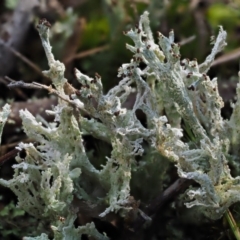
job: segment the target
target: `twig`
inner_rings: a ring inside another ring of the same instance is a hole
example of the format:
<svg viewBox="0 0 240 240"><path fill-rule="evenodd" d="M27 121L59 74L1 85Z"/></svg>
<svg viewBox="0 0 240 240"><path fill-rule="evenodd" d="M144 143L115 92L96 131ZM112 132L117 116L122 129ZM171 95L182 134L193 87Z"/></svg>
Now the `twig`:
<svg viewBox="0 0 240 240"><path fill-rule="evenodd" d="M32 89L47 89L43 87L44 85L34 83L36 82L30 83L26 83L21 80L17 81L16 81L12 79L7 76L5 76L5 79L11 82L7 85L10 88L19 88L17 87Z"/></svg>
<svg viewBox="0 0 240 240"><path fill-rule="evenodd" d="M2 44L11 52L17 57L27 64L29 66L40 75L45 77L45 78L47 77L43 75L42 71L38 66L23 55L21 53L10 46L6 45L0 38L0 43Z"/></svg>
<svg viewBox="0 0 240 240"><path fill-rule="evenodd" d="M78 59L86 57L97 53L105 50L109 48L109 45L104 45L106 46L103 46L95 48L85 51L81 52L77 54L73 55L65 60L66 63L68 63L73 60L76 59Z"/></svg>
<svg viewBox="0 0 240 240"><path fill-rule="evenodd" d="M9 73L14 65L15 63L15 57L11 51L5 46L14 46L15 49L20 49L21 46L31 23L32 15L34 8L40 4L39 1L35 0L20 0L22 1L18 1L18 5L17 6L14 10L12 17L10 18L9 19L8 23L4 24L1 30L3 30L0 32L4 32L8 33L8 38L0 41L1 54L0 55L0 75L3 76Z"/></svg>
<svg viewBox="0 0 240 240"><path fill-rule="evenodd" d="M132 0L132 2L137 3L142 3L149 4L150 0Z"/></svg>
<svg viewBox="0 0 240 240"><path fill-rule="evenodd" d="M14 89L17 95L21 97L22 99L27 100L28 98L26 94L20 89L16 88L17 89ZM7 86L8 84L5 78L4 80L1 76L0 78L0 82Z"/></svg>
<svg viewBox="0 0 240 240"><path fill-rule="evenodd" d="M51 87L53 86L48 86L34 82L30 83L26 83L21 80L17 81L16 81L12 79L7 76L5 76L5 79L11 82L8 85L9 88L16 88L18 87L30 89L34 89L47 90L48 92L56 95L63 100L71 104L73 103L68 99L60 95L56 90Z"/></svg>
<svg viewBox="0 0 240 240"><path fill-rule="evenodd" d="M14 149L8 152L2 156L0 158L0 166L1 166L6 162L11 159L17 156L18 153L22 151L23 150L21 150L14 148ZM18 144L20 143L18 142L13 142L15 143L8 144L4 146L1 146L0 150L1 152L3 148L7 148L14 147ZM25 143L32 142L33 142L33 140L28 138L28 139L22 141L20 141Z"/></svg>
<svg viewBox="0 0 240 240"><path fill-rule="evenodd" d="M7 161L14 157L16 157L17 153L18 153L21 151L19 150L15 148L16 149L14 149L10 151L4 155L0 157L0 166L1 166Z"/></svg>
<svg viewBox="0 0 240 240"><path fill-rule="evenodd" d="M153 233L159 219L159 216L161 216L162 209L164 205L177 196L183 191L187 188L188 188L191 183L192 185L192 181L187 179L179 178L165 190L161 193L154 199L150 202L150 203L146 208L145 213L152 218L152 222L150 227L150 231ZM139 214L137 218L135 221L134 226L134 230L136 233L141 230L142 226L145 224L146 220L140 215Z"/></svg>
<svg viewBox="0 0 240 240"><path fill-rule="evenodd" d="M17 146L20 142L29 143L33 142L33 139L27 138L27 139L20 141L10 143L3 145L0 146L0 151L1 153L5 153L7 149L16 147L16 144Z"/></svg>
<svg viewBox="0 0 240 240"><path fill-rule="evenodd" d="M194 35L192 36L191 36L180 41L179 44L181 46L185 45L193 41L194 39L195 41L196 36Z"/></svg>
<svg viewBox="0 0 240 240"><path fill-rule="evenodd" d="M171 199L175 197L182 191L188 187L188 186L193 182L187 179L179 178L172 184L162 193L153 200L152 201L149 206L148 209L148 214L151 215L155 214L155 216L160 209L161 211L162 206L166 203Z"/></svg>
<svg viewBox="0 0 240 240"><path fill-rule="evenodd" d="M232 61L239 58L240 56L240 48L238 48L234 50L219 57L215 60L213 62L211 65L211 67L219 65L227 62Z"/></svg>
<svg viewBox="0 0 240 240"><path fill-rule="evenodd" d="M62 100L68 103L76 109L80 110L88 114L88 113L84 108L80 108L75 102L70 100L68 96L69 95L62 96L64 95L62 95L50 85L51 86L48 86L34 82L30 83L26 83L21 80L20 81L16 81L6 76L5 75L5 79L11 82L8 85L9 88L14 88L18 87L25 88L35 89L46 90L51 94L53 94L57 96Z"/></svg>

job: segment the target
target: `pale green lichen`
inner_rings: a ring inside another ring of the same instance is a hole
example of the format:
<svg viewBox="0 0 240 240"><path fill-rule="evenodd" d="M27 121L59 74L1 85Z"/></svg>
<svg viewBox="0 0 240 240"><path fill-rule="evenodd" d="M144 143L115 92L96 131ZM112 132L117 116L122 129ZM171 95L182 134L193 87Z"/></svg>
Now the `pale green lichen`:
<svg viewBox="0 0 240 240"><path fill-rule="evenodd" d="M1 112L0 113L0 145L1 143L1 139L3 128L6 122L11 111L10 106L11 105L8 104L4 105Z"/></svg>
<svg viewBox="0 0 240 240"><path fill-rule="evenodd" d="M218 92L216 79L211 80L206 74L215 56L225 45L226 32L221 28L211 53L202 64L198 65L197 60L180 60L180 46L174 42L174 32L170 32L168 38L159 33L159 45L155 43L149 24L148 13L144 12L140 19L139 25L125 34L133 40L134 45L127 45L127 49L134 53L130 63L124 64L119 68L118 75L123 77L119 84L104 95L100 75L92 78L75 69L75 75L82 87L67 94L64 89L67 81L64 77L65 66L54 59L48 37L48 23L43 21L37 26L48 61L50 70L42 72L51 79L60 99L58 106L48 112L54 115L56 124L45 127L39 122L26 110L20 112L26 134L37 142L37 146L30 144L19 144L18 149L26 149L27 155L24 159L17 157L17 163L13 167L15 171L13 178L9 181L0 179L0 183L10 188L18 197L18 206L38 218L46 219L51 222L55 239L80 239L82 234L92 235L96 239L108 239L105 235L98 232L92 223L76 228L72 225L76 217L76 209L73 204L73 197L96 204L103 203L107 206L99 216L104 217L112 211L119 212L125 214L132 209L133 201L130 195L130 182L132 175L132 168L138 169L135 165L135 157L143 154L144 150L142 145L143 141L147 142L151 148L175 163L180 177L194 180L199 183L200 187L190 187L186 193L189 197L186 207L201 206L202 212L207 216L214 219L220 218L230 205L240 200L240 177L233 178L228 167L229 151L231 147L238 154L239 144L239 118L240 95L238 86L238 98L230 121L224 120L221 116L221 110L223 102ZM82 134L89 134L96 138L111 144L112 148L111 156L106 157L106 162L100 170L93 166L88 157L83 142ZM182 141L183 131L180 124L181 120L192 132L194 137L187 143ZM136 99L131 109L122 108L123 104L134 90L136 94ZM147 127L143 126L135 114L138 109L142 110L145 114L147 119ZM87 112L90 119L80 115L81 110ZM40 237L27 239L49 239L43 233ZM140 69L139 64L142 60L146 65L145 69ZM98 190L96 195L92 194L94 187ZM65 220L60 222L59 217ZM164 109L166 116L162 115ZM237 160L240 156L234 156ZM92 182L91 187L88 181Z"/></svg>

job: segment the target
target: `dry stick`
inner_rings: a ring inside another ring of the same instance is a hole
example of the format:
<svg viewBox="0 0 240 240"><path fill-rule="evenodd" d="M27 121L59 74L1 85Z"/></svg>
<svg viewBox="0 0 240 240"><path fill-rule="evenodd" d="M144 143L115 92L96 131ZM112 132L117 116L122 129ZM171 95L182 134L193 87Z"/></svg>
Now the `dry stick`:
<svg viewBox="0 0 240 240"><path fill-rule="evenodd" d="M56 95L63 100L71 104L73 104L69 99L65 98L59 94L56 90L51 87L53 86L48 86L34 82L30 83L26 83L23 81L22 80L16 81L7 76L4 78L10 82L8 85L9 88L15 88L19 87L23 88L34 89L47 90L48 92Z"/></svg>
<svg viewBox="0 0 240 240"><path fill-rule="evenodd" d="M193 41L194 39L195 41L196 36L194 35L192 36L191 36L187 38L183 39L179 42L177 43L181 46L185 45Z"/></svg>
<svg viewBox="0 0 240 240"><path fill-rule="evenodd" d="M7 76L3 77L10 82L7 86L10 88L19 88L17 87L32 89L39 89L41 90L45 88L43 87L44 85L41 86L41 84L35 84L35 82L31 83L26 83L21 80L17 81L14 80Z"/></svg>
<svg viewBox="0 0 240 240"><path fill-rule="evenodd" d="M12 158L17 156L17 153L21 152L19 151L21 150L14 148L16 149L14 149L10 151L4 155L0 157L0 166L1 166L7 161L11 159L12 159Z"/></svg>
<svg viewBox="0 0 240 240"><path fill-rule="evenodd" d="M20 142L29 143L33 142L33 139L28 138L25 140L19 141L11 143L10 143L3 145L0 146L0 152L4 151L4 149L7 149L16 147Z"/></svg>
<svg viewBox="0 0 240 240"><path fill-rule="evenodd" d="M105 50L109 48L109 45L103 45L105 46L98 47L88 50L81 52L69 57L64 61L67 63L68 63L73 60L83 58L97 53Z"/></svg>
<svg viewBox="0 0 240 240"><path fill-rule="evenodd" d="M159 210L161 210L162 206L166 203L171 199L177 196L182 190L187 188L187 187L193 182L187 179L179 178L175 181L175 182L168 187L164 192L155 198L150 204L148 208L148 214L151 215L156 215Z"/></svg>
<svg viewBox="0 0 240 240"><path fill-rule="evenodd" d="M21 89L17 88L15 89L14 89L17 95L21 97L22 99L27 100L28 98L28 97ZM1 77L0 78L0 82L4 84L4 85L8 85L7 84L6 80Z"/></svg>
<svg viewBox="0 0 240 240"><path fill-rule="evenodd" d="M4 45L5 47L17 57L20 59L35 71L40 75L49 80L51 80L43 74L41 68L40 68L34 63L26 57L23 55L21 53L10 46L6 45L0 38L0 44ZM98 47L88 50L75 54L65 60L66 63L68 63L73 60L78 59L84 58L88 56L90 56L102 51L109 49L109 45L103 45L105 46Z"/></svg>
<svg viewBox="0 0 240 240"><path fill-rule="evenodd" d="M11 51L15 56L19 58L34 70L39 74L41 74L39 75L46 77L43 74L41 69L35 64L23 55L21 53L10 46L7 45L3 43L5 47L7 47L9 51Z"/></svg>
<svg viewBox="0 0 240 240"><path fill-rule="evenodd" d="M234 50L221 56L214 60L212 64L211 65L212 67L215 66L231 61L238 59L240 56L240 48L238 48Z"/></svg>
<svg viewBox="0 0 240 240"><path fill-rule="evenodd" d="M150 212L153 214L152 219L152 223L150 227L148 229L145 239L148 239L156 233L159 229L159 223L161 219L164 205L168 203L175 198L181 193L187 189L194 181L192 180L187 179L179 178L159 196L153 201L153 206L150 208Z"/></svg>
<svg viewBox="0 0 240 240"><path fill-rule="evenodd" d="M2 156L0 158L0 165L1 167L4 163L13 158L16 157L19 152L22 152L22 150L16 149L16 148L8 152ZM16 146L16 145L20 143L18 142L13 142L15 143L8 144L4 146L4 145L1 146L0 151L4 148L5 148L9 147L8 148ZM28 138L28 139L23 140L22 142L26 143L30 142L34 142L32 140Z"/></svg>
<svg viewBox="0 0 240 240"><path fill-rule="evenodd" d="M133 0L134 3L140 3L149 4L150 2L150 0Z"/></svg>
<svg viewBox="0 0 240 240"><path fill-rule="evenodd" d="M9 34L6 40L0 39L0 46L1 50L0 59L0 75L3 76L9 74L13 67L15 63L15 58L13 54L6 46L14 46L15 49L19 49L23 44L24 39L30 26L33 12L35 8L40 5L39 0L20 0L14 10L12 16L8 20L2 27L1 32L5 32Z"/></svg>
<svg viewBox="0 0 240 240"><path fill-rule="evenodd" d="M4 78L10 82L8 85L9 88L14 88L19 87L24 88L35 89L46 90L51 94L53 94L57 96L62 100L68 103L75 109L80 110L88 114L89 114L84 108L80 108L72 101L68 98L62 95L56 90L51 86L47 86L42 84L36 83L38 82L26 83L21 80L20 81L16 81L7 76Z"/></svg>
<svg viewBox="0 0 240 240"><path fill-rule="evenodd" d="M154 230L159 219L159 216L161 216L161 211L164 205L174 198L178 196L181 192L187 189L192 183L192 181L187 179L179 178L177 180L150 202L146 208L145 213L149 216L151 216L152 220L151 226L150 228L152 232ZM136 233L141 230L146 221L141 215L138 215L137 219L135 221L134 226L134 230Z"/></svg>

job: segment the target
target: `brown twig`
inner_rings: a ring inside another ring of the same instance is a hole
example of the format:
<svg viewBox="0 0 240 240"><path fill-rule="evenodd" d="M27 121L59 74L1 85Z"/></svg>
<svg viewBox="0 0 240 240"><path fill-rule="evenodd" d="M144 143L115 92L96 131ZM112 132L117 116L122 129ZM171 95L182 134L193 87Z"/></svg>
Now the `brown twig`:
<svg viewBox="0 0 240 240"><path fill-rule="evenodd" d="M149 216L153 219L152 220L150 228L153 233L157 223L158 221L160 215L161 217L162 208L173 199L177 197L181 192L188 188L192 181L185 179L179 178L165 190L161 193L149 203L144 212ZM141 215L138 215L137 219L135 221L134 226L134 230L136 233L141 230L146 221Z"/></svg>
<svg viewBox="0 0 240 240"><path fill-rule="evenodd" d="M187 38L182 39L180 42L177 43L181 46L182 46L187 44L195 40L196 38L196 36L194 35L192 36L191 36Z"/></svg>
<svg viewBox="0 0 240 240"><path fill-rule="evenodd" d="M10 88L18 88L18 87L22 88L35 89L39 89L41 90L46 89L45 86L46 85L42 85L34 82L32 83L26 83L21 80L17 81L14 80L7 76L5 76L5 79L9 81L10 82L7 86Z"/></svg>
<svg viewBox="0 0 240 240"><path fill-rule="evenodd" d="M1 41L1 45L2 44L11 52L17 57L20 59L29 66L40 75L46 77L43 74L41 69L34 63L26 57L23 55L21 53L10 46L7 45L0 40Z"/></svg>
<svg viewBox="0 0 240 240"><path fill-rule="evenodd" d="M20 0L18 4L14 11L12 16L7 23L1 26L0 37L1 41L0 42L0 52L1 50L0 59L0 75L3 76L9 73L15 63L15 57L11 51L9 51L9 46L14 46L15 50L20 49L30 25L33 11L35 7L39 5L39 2L36 0Z"/></svg>
<svg viewBox="0 0 240 240"><path fill-rule="evenodd" d="M65 62L68 63L73 60L76 59L78 59L86 57L97 53L105 50L109 48L109 45L103 45L105 46L98 47L85 51L78 53L69 57L70 58L65 59Z"/></svg>
<svg viewBox="0 0 240 240"><path fill-rule="evenodd" d="M212 64L211 63L211 67L215 66L228 62L238 59L240 56L240 48L238 48L234 50L221 56L214 60Z"/></svg>
<svg viewBox="0 0 240 240"><path fill-rule="evenodd" d="M14 89L14 90L18 96L22 98L23 100L27 100L28 98L28 97L21 89L17 88ZM7 86L8 84L5 78L4 80L1 76L0 78L0 82Z"/></svg>
<svg viewBox="0 0 240 240"><path fill-rule="evenodd" d="M150 215L156 215L157 213L163 206L165 204L175 197L182 191L188 187L188 186L193 182L187 179L179 178L172 184L162 193L154 199L153 200L148 207L147 213Z"/></svg>
<svg viewBox="0 0 240 240"><path fill-rule="evenodd" d="M21 80L20 81L16 81L8 77L5 77L6 80L10 81L10 83L8 85L9 88L15 88L17 87L34 89L47 90L50 94L54 94L55 95L60 99L68 103L75 109L81 110L81 111L86 113L87 115L88 113L84 108L80 108L77 104L69 99L68 95L62 95L50 85L51 86L48 86L34 82L30 83L26 83Z"/></svg>
<svg viewBox="0 0 240 240"><path fill-rule="evenodd" d="M21 141L17 141L17 142L8 143L4 145L1 145L0 148L0 153L4 155L5 153L6 155L7 149L11 148L15 148L20 142ZM22 140L21 142L28 143L34 142L33 141L33 139L27 138L26 140Z"/></svg>
<svg viewBox="0 0 240 240"><path fill-rule="evenodd" d="M19 150L15 148L16 149L14 149L10 151L4 155L0 157L0 166L1 166L7 161L13 158L14 157L18 156L16 155L21 151Z"/></svg>
<svg viewBox="0 0 240 240"><path fill-rule="evenodd" d="M6 162L11 159L17 156L18 153L21 152L19 149L14 148L14 149L8 152L0 157L0 166L1 166ZM9 144L3 145L0 147L0 151L1 153L3 149L12 148L19 144L19 140L18 142L16 142ZM29 138L26 139L20 142L22 142L26 143L33 142L33 140Z"/></svg>

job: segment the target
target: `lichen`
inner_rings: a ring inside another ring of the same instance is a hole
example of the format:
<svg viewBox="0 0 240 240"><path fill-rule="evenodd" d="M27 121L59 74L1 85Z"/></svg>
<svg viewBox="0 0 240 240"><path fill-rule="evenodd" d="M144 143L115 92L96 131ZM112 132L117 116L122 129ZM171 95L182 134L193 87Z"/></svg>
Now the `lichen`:
<svg viewBox="0 0 240 240"><path fill-rule="evenodd" d="M77 210L73 203L74 197L82 201L88 201L92 204L105 204L105 208L98 216L103 218L112 211L119 212L124 215L132 209L135 202L130 195L130 181L132 177L132 170L137 171L136 162L136 156L142 156L144 152L143 142L147 143L153 151L157 152L176 165L179 176L183 178L191 179L198 183L200 187L190 187L186 193L189 197L186 203L186 207L200 206L203 213L208 217L214 219L220 218L230 205L240 200L240 177L233 178L230 173L228 162L231 147L238 154L239 144L240 91L238 86L238 97L231 120L224 120L221 116L221 109L224 103L218 92L217 78L211 79L206 75L215 56L225 46L226 33L221 26L211 53L202 64L198 64L197 59L190 61L186 59L181 60L180 46L174 42L174 32L170 32L168 37L158 34L159 45L155 43L149 24L148 14L146 11L141 17L137 27L124 33L133 40L133 45L125 45L133 54L131 61L122 65L118 71L118 76L122 78L116 86L104 94L101 78L98 74L93 78L86 75L75 69L75 77L81 85L81 89L76 89L70 85L64 77L65 66L54 58L49 40L49 24L44 20L39 23L38 29L47 58L50 70L42 72L48 77L52 79L53 86L46 88L51 92L55 91L59 97L59 102L57 106L48 112L55 116L55 124L44 126L26 110L21 110L20 114L26 134L38 144L19 144L18 149L25 149L27 154L25 158L17 157L17 164L13 165L15 173L12 180L0 179L1 184L10 188L18 196L18 206L37 218L44 219L51 222L55 239L80 239L82 234L88 234L97 239L109 239L104 234L100 234L92 223L76 228L74 226ZM110 156L106 156L106 163L98 170L90 161L83 143L83 133L111 144L112 150ZM132 92L136 92L136 97L133 107L129 110L122 106ZM188 142L182 140L183 132L181 121L193 134L192 139ZM147 126L143 125L136 115L136 110L141 110L146 116ZM92 186L88 184L89 180L99 191L99 195L91 195ZM45 233L39 237L26 239L49 239ZM6 114L10 111L5 108L2 121L6 121ZM146 64L144 68L139 66L140 61ZM160 157L156 164L163 164ZM83 113L87 113L87 118Z"/></svg>

